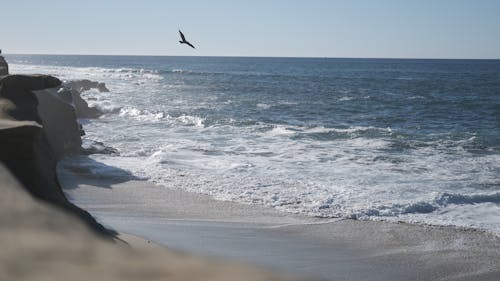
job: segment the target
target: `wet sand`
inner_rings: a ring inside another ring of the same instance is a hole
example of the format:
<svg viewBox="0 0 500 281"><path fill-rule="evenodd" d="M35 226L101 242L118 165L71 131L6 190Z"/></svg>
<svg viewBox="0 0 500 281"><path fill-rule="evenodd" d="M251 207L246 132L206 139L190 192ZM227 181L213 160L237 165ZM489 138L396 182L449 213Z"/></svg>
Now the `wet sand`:
<svg viewBox="0 0 500 281"><path fill-rule="evenodd" d="M500 280L500 237L479 231L398 223L346 220L326 220L287 214L268 208L213 200L208 196L169 189L144 181L127 178L96 176L63 163L59 165L58 174L67 196L77 205L87 210L103 224L120 232L133 234L177 250L214 257L251 263L262 267L320 280Z"/></svg>
<svg viewBox="0 0 500 281"><path fill-rule="evenodd" d="M0 280L34 280L38 281L87 280L180 280L243 280L247 281L260 280L295 280L288 277L239 263L202 258L177 251L173 251L130 235L119 235L122 241L109 237L99 236L77 216L31 196L10 173L4 166L0 163L0 189L2 193L0 197Z"/></svg>

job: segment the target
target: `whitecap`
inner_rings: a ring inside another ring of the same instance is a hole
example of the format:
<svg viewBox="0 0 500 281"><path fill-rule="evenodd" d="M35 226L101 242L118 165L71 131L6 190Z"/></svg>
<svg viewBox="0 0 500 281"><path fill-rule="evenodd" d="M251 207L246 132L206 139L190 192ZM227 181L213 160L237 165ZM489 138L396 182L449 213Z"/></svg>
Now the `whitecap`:
<svg viewBox="0 0 500 281"><path fill-rule="evenodd" d="M255 106L258 108L262 109L266 109L266 110L271 108L271 105L263 103L259 103Z"/></svg>
<svg viewBox="0 0 500 281"><path fill-rule="evenodd" d="M175 118L177 120L181 122L182 124L187 125L199 127L204 127L204 123L205 119L197 116L183 115L180 116Z"/></svg>
<svg viewBox="0 0 500 281"><path fill-rule="evenodd" d="M157 112L153 112L148 110L141 110L134 107L126 106L122 108L121 108L119 112L119 116L124 117L126 116L135 118L136 120L143 121L154 121L152 122L163 120L161 119L165 118L165 114L161 111Z"/></svg>
<svg viewBox="0 0 500 281"><path fill-rule="evenodd" d="M354 97L348 96L344 96L338 99L340 101L350 101L354 99Z"/></svg>

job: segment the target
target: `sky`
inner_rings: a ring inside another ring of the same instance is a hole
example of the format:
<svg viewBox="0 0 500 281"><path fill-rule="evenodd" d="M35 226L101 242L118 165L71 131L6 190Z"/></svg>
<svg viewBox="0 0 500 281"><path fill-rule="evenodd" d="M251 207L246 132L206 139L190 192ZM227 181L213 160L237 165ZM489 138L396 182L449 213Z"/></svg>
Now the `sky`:
<svg viewBox="0 0 500 281"><path fill-rule="evenodd" d="M479 58L500 59L500 0L240 0L182 0L178 1L160 0L24 0L20 1L0 0L0 49L7 54L90 54L119 55L228 56L318 57L405 58ZM189 41L196 46L196 50L179 43L178 29L183 31Z"/></svg>

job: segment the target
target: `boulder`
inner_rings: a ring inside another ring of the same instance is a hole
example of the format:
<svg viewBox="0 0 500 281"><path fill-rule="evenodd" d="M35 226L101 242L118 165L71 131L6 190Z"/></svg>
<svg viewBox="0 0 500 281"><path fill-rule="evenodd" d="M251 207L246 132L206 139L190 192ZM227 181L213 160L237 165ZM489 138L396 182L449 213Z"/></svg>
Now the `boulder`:
<svg viewBox="0 0 500 281"><path fill-rule="evenodd" d="M72 81L68 81L64 83L64 89L59 92L59 95L63 97L65 100L69 101L73 104L75 108L76 114L79 118L97 118L103 114L99 109L93 107L89 107L88 103L81 97L81 94L86 91L93 89L96 89L100 92L109 92L104 83L88 80L76 80Z"/></svg>
<svg viewBox="0 0 500 281"><path fill-rule="evenodd" d="M56 159L59 160L66 156L79 153L82 144L81 137L83 130L78 122L74 106L63 99L58 94L57 88L52 88L50 89L36 91L35 94L39 103L38 106L38 112L41 118L45 134L47 138Z"/></svg>
<svg viewBox="0 0 500 281"><path fill-rule="evenodd" d="M72 88L76 90L80 93L87 91L91 89L96 89L100 92L109 92L109 91L106 86L105 83L84 79L82 80L75 80L66 82L65 85L70 88Z"/></svg>

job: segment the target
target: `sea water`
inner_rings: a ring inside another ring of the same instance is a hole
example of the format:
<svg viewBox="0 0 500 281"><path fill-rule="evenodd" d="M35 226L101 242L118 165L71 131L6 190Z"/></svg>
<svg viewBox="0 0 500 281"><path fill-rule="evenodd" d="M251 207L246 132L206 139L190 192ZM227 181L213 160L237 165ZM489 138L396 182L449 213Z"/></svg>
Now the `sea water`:
<svg viewBox="0 0 500 281"><path fill-rule="evenodd" d="M327 218L350 218L398 221L483 229L500 234L500 60L437 60L286 58L165 57L127 56L59 56L7 55L12 73L50 73L64 80L83 79L105 82L111 92L88 91L81 94L91 106L99 108L104 114L101 118L80 120L86 133L84 142L98 141L115 149L118 153L90 155L91 162L122 168L137 176L167 187L208 194L217 199L269 206L287 212ZM106 173L112 170L100 169L95 166L94 173Z"/></svg>

